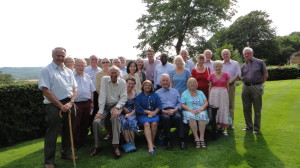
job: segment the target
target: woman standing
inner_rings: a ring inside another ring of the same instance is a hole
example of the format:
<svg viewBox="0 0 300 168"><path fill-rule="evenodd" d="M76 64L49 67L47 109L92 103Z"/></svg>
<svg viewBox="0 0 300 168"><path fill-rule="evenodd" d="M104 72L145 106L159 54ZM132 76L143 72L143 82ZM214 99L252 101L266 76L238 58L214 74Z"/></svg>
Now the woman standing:
<svg viewBox="0 0 300 168"><path fill-rule="evenodd" d="M110 60L107 58L103 58L102 60L101 58L102 71L97 72L96 75L96 90L99 95L101 86L101 80L103 76L109 76L108 71L109 68L111 64Z"/></svg>
<svg viewBox="0 0 300 168"><path fill-rule="evenodd" d="M198 86L197 90L201 90L205 95L208 99L209 95L208 92L209 86L208 77L210 73L210 68L204 66L204 62L205 58L203 54L199 54L197 58L198 62L195 69L193 69L191 73L193 77L197 80L198 84Z"/></svg>
<svg viewBox="0 0 300 168"><path fill-rule="evenodd" d="M140 80L139 76L137 72L138 70L137 65L134 61L130 61L127 66L127 74L123 75L123 79L125 80L130 77L135 79L136 81L140 81ZM141 84L140 82L136 82L135 88L134 89L135 93L137 93L141 92Z"/></svg>
<svg viewBox="0 0 300 168"><path fill-rule="evenodd" d="M210 105L215 105L213 106L219 107L216 118L216 123L218 124L219 128L223 130L223 134L227 136L227 129L231 124L232 123L231 119L229 115L229 93L228 95L229 81L230 77L228 73L224 72L222 72L222 61L218 60L213 63L213 68L214 66L215 73L209 75L208 79L209 83L209 101Z"/></svg>
<svg viewBox="0 0 300 168"><path fill-rule="evenodd" d="M174 60L175 69L170 72L171 83L170 87L177 89L180 95L187 89L187 85L186 84L189 77L191 77L191 74L189 70L185 68L185 63L182 57L180 56L176 56Z"/></svg>
<svg viewBox="0 0 300 168"><path fill-rule="evenodd" d="M144 71L143 73L144 64L144 60L140 57L138 57L136 61L137 67L138 67L138 71L137 72L140 78L140 83L142 84L146 79L146 75Z"/></svg>
<svg viewBox="0 0 300 168"><path fill-rule="evenodd" d="M195 144L196 148L206 148L205 139L204 139L206 123L207 125L209 121L208 115L206 109L208 105L208 102L205 96L202 91L198 90L197 91L198 84L196 79L194 78L190 78L187 83L188 87L188 89L187 90L183 92L181 99L182 106L183 110L183 121L184 123L188 123L193 133L195 141ZM198 131L200 132L200 136L198 135Z"/></svg>
<svg viewBox="0 0 300 168"><path fill-rule="evenodd" d="M153 90L153 85L151 81L149 80L145 80L142 85L142 91L136 98L136 104L135 102L136 108L137 118L139 123L143 124L144 128L144 132L148 145L148 150L149 154L154 154L155 152L156 147L154 145L154 141L157 129L157 124L159 121L159 116L156 114L162 109L162 105L160 99L160 98Z"/></svg>
<svg viewBox="0 0 300 168"><path fill-rule="evenodd" d="M123 108L122 114L120 115L121 125L121 130L123 134L124 138L126 142L130 142L134 143L134 134L138 129L136 117L135 112L135 103L136 99L135 98L136 94L134 91L134 89L136 82L134 78L129 77L129 78L126 79L127 89L127 101Z"/></svg>

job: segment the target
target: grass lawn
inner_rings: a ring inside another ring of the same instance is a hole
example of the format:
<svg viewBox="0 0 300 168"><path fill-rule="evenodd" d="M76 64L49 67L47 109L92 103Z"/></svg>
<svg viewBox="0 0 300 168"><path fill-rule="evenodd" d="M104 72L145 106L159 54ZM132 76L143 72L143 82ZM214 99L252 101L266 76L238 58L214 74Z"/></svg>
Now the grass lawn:
<svg viewBox="0 0 300 168"><path fill-rule="evenodd" d="M188 151L181 151L175 141L173 151L166 151L163 147L159 148L154 155L149 155L147 151L147 146L143 135L137 138L138 151L133 153L123 154L121 158L117 160L113 158L112 148L109 142L103 142L104 148L100 154L92 158L88 156L93 146L82 148L75 154L81 158L77 162L77 167L86 168L102 167L107 168L113 167L128 168L138 167L147 168L155 167L162 168L180 168L184 167L188 168L193 167L199 168L212 167L229 167L233 168L248 167L268 167L272 168L277 167L285 167L292 168L300 167L300 115L299 111L300 103L300 80L287 80L283 81L275 81L267 82L265 88L265 93L263 97L263 104L261 134L254 135L252 132L245 132L241 130L245 126L242 109L241 94L241 86L237 86L236 95L235 122L235 131L230 131L228 137L221 136L216 140L212 141L208 134L206 137L208 149L195 149L193 143L192 136L187 137ZM13 146L0 149L0 168L27 168L42 167L43 159L43 139L38 139L21 143ZM63 168L73 167L72 162L59 159L60 140L59 138L57 145L56 162L56 166ZM88 141L93 142L91 135Z"/></svg>

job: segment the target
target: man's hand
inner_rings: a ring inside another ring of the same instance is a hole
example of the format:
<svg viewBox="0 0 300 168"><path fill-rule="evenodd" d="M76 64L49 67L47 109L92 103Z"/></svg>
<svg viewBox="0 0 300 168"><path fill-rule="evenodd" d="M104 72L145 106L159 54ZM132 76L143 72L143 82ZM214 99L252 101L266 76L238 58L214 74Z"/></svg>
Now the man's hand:
<svg viewBox="0 0 300 168"><path fill-rule="evenodd" d="M113 117L119 117L120 113L118 108L116 107L114 107L111 111L112 118Z"/></svg>
<svg viewBox="0 0 300 168"><path fill-rule="evenodd" d="M94 118L94 120L99 119L97 118L102 119L103 119L103 114L101 114L97 113Z"/></svg>
<svg viewBox="0 0 300 168"><path fill-rule="evenodd" d="M68 112L71 108L73 104L70 102L69 102L65 104L60 108L62 112Z"/></svg>

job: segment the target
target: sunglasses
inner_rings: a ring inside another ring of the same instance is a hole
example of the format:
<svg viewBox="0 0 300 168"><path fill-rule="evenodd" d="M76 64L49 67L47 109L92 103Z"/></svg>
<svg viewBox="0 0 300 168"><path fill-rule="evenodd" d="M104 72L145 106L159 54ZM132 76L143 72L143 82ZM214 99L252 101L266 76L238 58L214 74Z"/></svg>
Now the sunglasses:
<svg viewBox="0 0 300 168"><path fill-rule="evenodd" d="M102 64L109 64L109 62L102 62Z"/></svg>

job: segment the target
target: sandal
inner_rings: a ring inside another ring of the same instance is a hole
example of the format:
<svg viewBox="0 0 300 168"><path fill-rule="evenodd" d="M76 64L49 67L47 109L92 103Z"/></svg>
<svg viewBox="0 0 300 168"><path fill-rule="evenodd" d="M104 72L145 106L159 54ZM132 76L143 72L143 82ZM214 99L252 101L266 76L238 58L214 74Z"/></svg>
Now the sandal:
<svg viewBox="0 0 300 168"><path fill-rule="evenodd" d="M200 142L202 141L195 141L195 145L197 149L200 148L201 148L201 143Z"/></svg>
<svg viewBox="0 0 300 168"><path fill-rule="evenodd" d="M206 146L205 141L199 141L201 148L206 148Z"/></svg>

